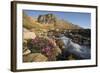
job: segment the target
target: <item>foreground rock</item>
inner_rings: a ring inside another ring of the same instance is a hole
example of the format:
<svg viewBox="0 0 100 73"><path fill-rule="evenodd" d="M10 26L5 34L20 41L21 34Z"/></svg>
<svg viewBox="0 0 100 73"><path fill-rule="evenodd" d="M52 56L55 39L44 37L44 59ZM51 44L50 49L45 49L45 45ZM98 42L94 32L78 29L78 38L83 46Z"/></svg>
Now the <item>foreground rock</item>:
<svg viewBox="0 0 100 73"><path fill-rule="evenodd" d="M30 54L32 52L28 49L25 49L23 53L24 56Z"/></svg>
<svg viewBox="0 0 100 73"><path fill-rule="evenodd" d="M43 62L48 60L48 58L42 54L40 53L30 53L32 54L24 55L23 58L23 62Z"/></svg>
<svg viewBox="0 0 100 73"><path fill-rule="evenodd" d="M24 40L29 39L35 39L36 38L36 34L35 33L28 30L24 28L23 32L25 33L23 33L24 37L23 35Z"/></svg>

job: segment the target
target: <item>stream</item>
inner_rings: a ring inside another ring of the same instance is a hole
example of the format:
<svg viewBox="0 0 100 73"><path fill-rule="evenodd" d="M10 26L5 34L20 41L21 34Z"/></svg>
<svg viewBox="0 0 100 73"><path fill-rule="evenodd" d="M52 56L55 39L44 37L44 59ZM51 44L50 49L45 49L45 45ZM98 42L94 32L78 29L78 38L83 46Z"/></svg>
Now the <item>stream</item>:
<svg viewBox="0 0 100 73"><path fill-rule="evenodd" d="M91 50L89 46L81 45L78 44L73 42L72 41L71 39L66 37L67 36L60 36L58 39L62 40L64 44L65 47L63 51L61 52L63 52L61 56L60 54L59 58L63 60L67 57L65 56L70 56L68 55L72 54L78 59L90 59L91 57Z"/></svg>

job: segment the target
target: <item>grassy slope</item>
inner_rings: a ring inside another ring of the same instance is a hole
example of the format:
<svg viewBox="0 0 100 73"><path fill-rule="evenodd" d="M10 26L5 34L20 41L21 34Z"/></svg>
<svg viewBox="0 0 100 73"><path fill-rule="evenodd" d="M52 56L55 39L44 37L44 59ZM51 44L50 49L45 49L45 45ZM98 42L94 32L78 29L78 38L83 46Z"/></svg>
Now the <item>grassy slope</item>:
<svg viewBox="0 0 100 73"><path fill-rule="evenodd" d="M28 29L30 29L28 30L33 29L37 31L40 31L45 30L45 31L56 28L57 29L61 29L59 30L64 29L79 29L81 28L68 22L63 20L58 19L55 25L53 24L41 24L36 21L37 20L33 18L28 16L24 13L23 16L23 27Z"/></svg>

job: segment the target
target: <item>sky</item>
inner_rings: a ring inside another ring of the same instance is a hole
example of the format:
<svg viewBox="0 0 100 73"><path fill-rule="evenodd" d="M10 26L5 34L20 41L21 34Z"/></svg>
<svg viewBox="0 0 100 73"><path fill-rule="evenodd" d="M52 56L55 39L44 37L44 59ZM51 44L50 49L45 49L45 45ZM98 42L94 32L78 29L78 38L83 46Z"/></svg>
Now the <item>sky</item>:
<svg viewBox="0 0 100 73"><path fill-rule="evenodd" d="M64 21L68 21L76 25L80 25L78 26L85 28L90 28L91 22L91 13L87 13L77 12L66 12L52 11L46 11L32 10L22 10L29 16L36 17L36 19L39 15L43 15L46 14L51 13L60 18L61 19L66 20Z"/></svg>

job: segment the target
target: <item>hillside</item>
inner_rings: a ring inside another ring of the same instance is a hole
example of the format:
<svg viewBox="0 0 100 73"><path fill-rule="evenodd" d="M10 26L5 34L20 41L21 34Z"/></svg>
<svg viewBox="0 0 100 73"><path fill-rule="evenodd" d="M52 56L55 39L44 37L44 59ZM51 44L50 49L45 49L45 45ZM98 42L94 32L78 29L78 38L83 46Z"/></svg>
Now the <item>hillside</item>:
<svg viewBox="0 0 100 73"><path fill-rule="evenodd" d="M55 15L51 14L39 15L37 19L27 15L24 13L23 14L23 27L33 31L39 32L37 31L45 31L45 32L49 30L53 30L58 29L62 30L71 29L82 29L80 26L76 25L73 24L67 21L65 21L61 19L56 17Z"/></svg>

